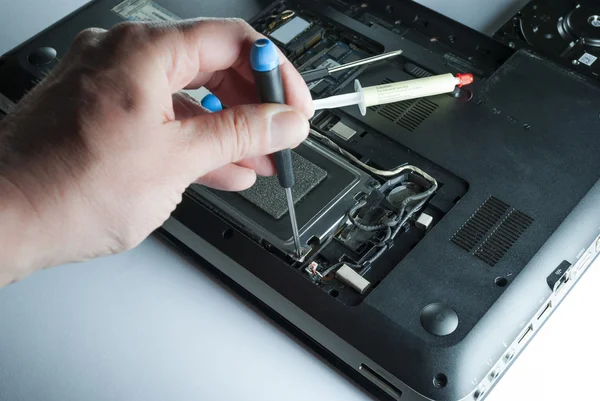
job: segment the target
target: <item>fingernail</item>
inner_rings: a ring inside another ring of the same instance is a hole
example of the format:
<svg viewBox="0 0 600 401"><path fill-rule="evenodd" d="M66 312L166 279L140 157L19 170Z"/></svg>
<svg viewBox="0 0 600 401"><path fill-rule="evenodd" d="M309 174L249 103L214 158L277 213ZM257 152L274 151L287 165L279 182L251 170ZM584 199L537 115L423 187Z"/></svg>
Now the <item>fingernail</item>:
<svg viewBox="0 0 600 401"><path fill-rule="evenodd" d="M305 138L308 132L308 122L303 115L294 111L284 111L276 114L271 117L270 125L271 143L271 147L278 150L286 148L299 143Z"/></svg>

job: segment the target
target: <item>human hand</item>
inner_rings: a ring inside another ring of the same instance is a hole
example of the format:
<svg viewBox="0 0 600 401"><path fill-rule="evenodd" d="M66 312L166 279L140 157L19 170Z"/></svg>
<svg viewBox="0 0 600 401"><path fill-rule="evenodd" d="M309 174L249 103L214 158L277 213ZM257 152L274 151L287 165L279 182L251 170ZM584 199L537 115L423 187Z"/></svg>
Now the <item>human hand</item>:
<svg viewBox="0 0 600 401"><path fill-rule="evenodd" d="M0 260L20 270L11 279L23 277L35 269L114 253L132 248L163 223L181 200L183 191L193 182L228 190L242 190L253 184L257 174L274 175L274 168L268 154L289 147L296 147L308 135L308 120L313 114L310 94L303 80L291 64L281 55L281 69L288 105L250 105L258 102L249 61L250 46L261 36L243 21L211 19L157 24L123 23L108 31L93 29L82 32L52 73L20 102L15 110L0 124L0 189L2 204L0 215L12 215L0 231ZM229 108L214 114L205 113L203 107L176 92L203 86L215 93Z"/></svg>

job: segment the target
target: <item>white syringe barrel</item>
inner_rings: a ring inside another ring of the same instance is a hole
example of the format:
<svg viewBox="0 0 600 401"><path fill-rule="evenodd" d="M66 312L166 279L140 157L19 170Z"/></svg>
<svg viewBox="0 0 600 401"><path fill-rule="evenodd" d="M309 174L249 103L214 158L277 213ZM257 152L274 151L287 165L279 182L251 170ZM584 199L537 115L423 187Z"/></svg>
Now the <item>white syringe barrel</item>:
<svg viewBox="0 0 600 401"><path fill-rule="evenodd" d="M456 86L460 84L460 78L456 77L453 74L450 73L428 77L368 87L363 88L364 96L364 108L377 105L397 102L411 99L452 92Z"/></svg>
<svg viewBox="0 0 600 401"><path fill-rule="evenodd" d="M315 110L330 108L344 107L355 104L358 105L362 115L366 114L367 107L397 102L424 97L453 92L456 87L461 87L469 84L473 82L473 76L470 74L458 74L455 76L450 73L445 74L399 82L385 84L363 88L357 79L354 83L355 93L332 96L328 98L314 100L313 103Z"/></svg>

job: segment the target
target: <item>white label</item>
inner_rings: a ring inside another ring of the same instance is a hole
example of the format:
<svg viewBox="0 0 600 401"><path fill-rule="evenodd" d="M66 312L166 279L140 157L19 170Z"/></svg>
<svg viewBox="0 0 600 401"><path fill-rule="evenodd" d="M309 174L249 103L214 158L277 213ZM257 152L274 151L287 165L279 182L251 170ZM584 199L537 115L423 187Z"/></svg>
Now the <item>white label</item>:
<svg viewBox="0 0 600 401"><path fill-rule="evenodd" d="M397 102L406 100L452 92L458 82L456 77L449 73L440 75L406 81L367 87L363 88L364 90L365 107Z"/></svg>
<svg viewBox="0 0 600 401"><path fill-rule="evenodd" d="M316 69L325 68L329 68L341 65L335 61L331 59L326 59L324 62L319 65ZM312 82L307 85L309 90L311 90L324 80L322 79Z"/></svg>
<svg viewBox="0 0 600 401"><path fill-rule="evenodd" d="M9 113L15 106L15 104L9 99L1 93L0 94L0 111L4 112L5 114L9 114Z"/></svg>
<svg viewBox="0 0 600 401"><path fill-rule="evenodd" d="M166 9L150 0L126 0L113 8L112 11L124 18L133 21L144 21L148 22L159 21L177 21L181 19Z"/></svg>
<svg viewBox="0 0 600 401"><path fill-rule="evenodd" d="M586 52L579 58L579 62L584 64L588 66L591 66L597 59L597 57L593 55Z"/></svg>

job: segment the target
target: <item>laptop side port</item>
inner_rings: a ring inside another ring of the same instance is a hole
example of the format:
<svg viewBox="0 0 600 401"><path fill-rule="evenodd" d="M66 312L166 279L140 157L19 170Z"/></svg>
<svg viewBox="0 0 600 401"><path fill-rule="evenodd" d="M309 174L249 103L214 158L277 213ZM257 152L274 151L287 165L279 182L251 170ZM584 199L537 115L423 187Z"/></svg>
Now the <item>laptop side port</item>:
<svg viewBox="0 0 600 401"><path fill-rule="evenodd" d="M581 271L588 263L592 257L592 253L589 251L584 254L583 254L575 265L572 269L572 276L574 277L578 275Z"/></svg>
<svg viewBox="0 0 600 401"><path fill-rule="evenodd" d="M396 400L400 400L403 392L378 373L366 365L365 364L361 364L358 369L364 376L381 389L391 397Z"/></svg>
<svg viewBox="0 0 600 401"><path fill-rule="evenodd" d="M570 274L571 264L567 261L563 261L559 266L555 268L551 274L546 279L547 283L550 288L555 294L559 294L564 288L567 283L570 279Z"/></svg>
<svg viewBox="0 0 600 401"><path fill-rule="evenodd" d="M537 320L541 320L542 318L546 317L547 312L552 308L552 303L549 301L545 306L543 310L538 314Z"/></svg>
<svg viewBox="0 0 600 401"><path fill-rule="evenodd" d="M492 382L500 375L501 371L501 370L500 366L495 366L490 372L488 375L488 378L490 382Z"/></svg>
<svg viewBox="0 0 600 401"><path fill-rule="evenodd" d="M509 363L514 357L516 354L516 352L514 348L510 348L510 349L506 351L503 358L505 363Z"/></svg>
<svg viewBox="0 0 600 401"><path fill-rule="evenodd" d="M521 336L518 341L518 343L519 345L527 342L531 337L533 333L533 326L534 325L530 324L525 331Z"/></svg>

